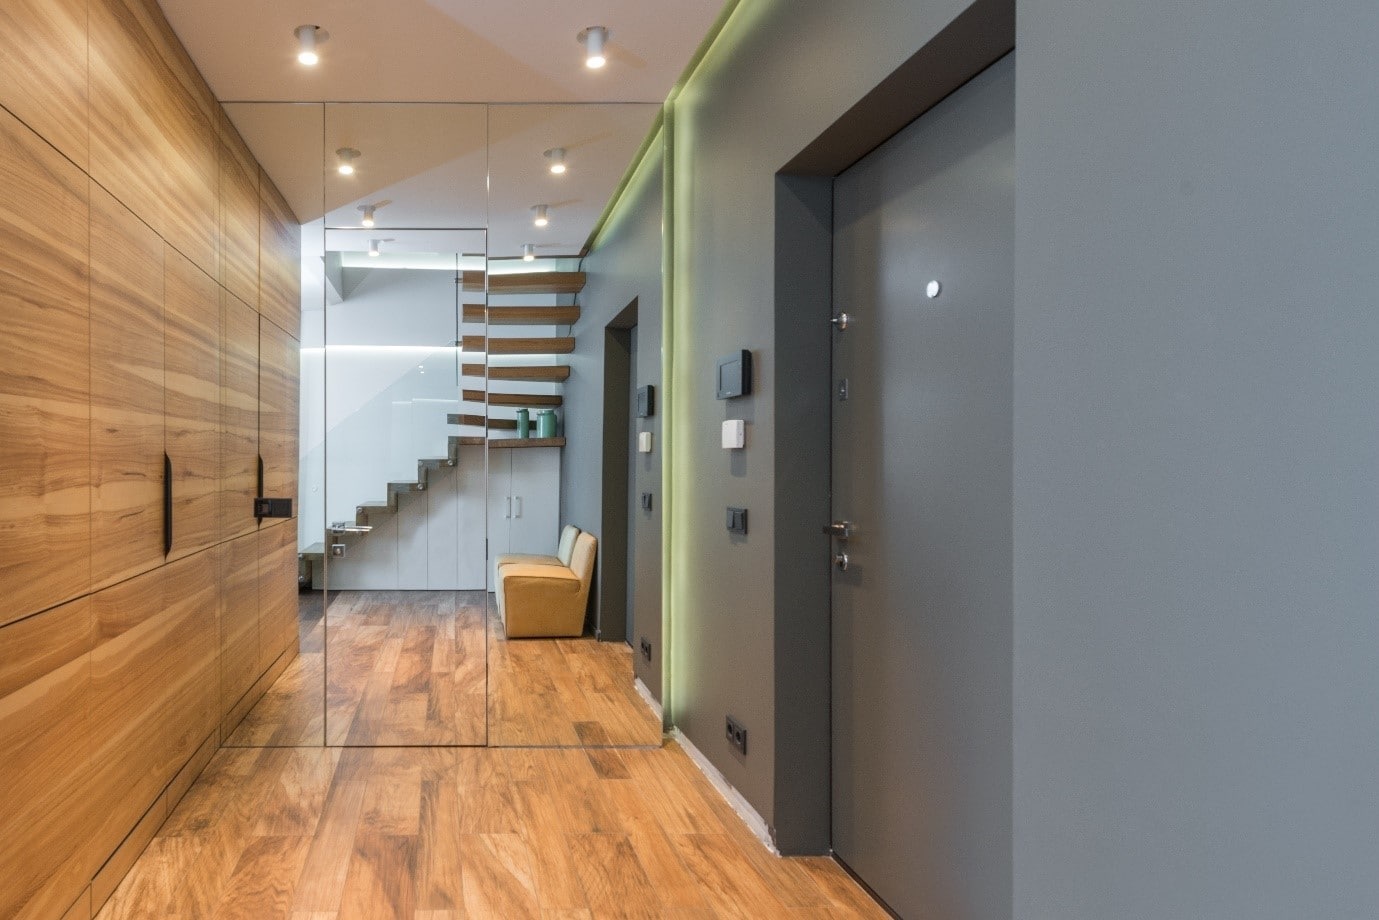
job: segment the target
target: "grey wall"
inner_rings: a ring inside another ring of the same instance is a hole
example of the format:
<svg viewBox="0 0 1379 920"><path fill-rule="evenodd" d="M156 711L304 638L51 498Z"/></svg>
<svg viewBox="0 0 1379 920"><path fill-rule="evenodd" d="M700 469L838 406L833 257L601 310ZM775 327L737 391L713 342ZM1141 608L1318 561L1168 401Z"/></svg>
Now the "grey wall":
<svg viewBox="0 0 1379 920"><path fill-rule="evenodd" d="M673 704L676 723L779 833L778 841L791 850L819 852L818 795L796 795L789 782L818 768L817 757L801 764L793 753L827 731L826 712L827 632L802 649L778 640L779 631L795 629L788 606L777 602L775 573L795 544L777 546L777 425L799 406L817 401L817 391L803 375L778 386L775 222L778 207L803 219L811 207L809 190L786 190L799 204L778 201L774 174L965 7L961 0L872 0L843 4L827 0L758 0L741 4L675 104L673 170L675 251L673 477ZM727 403L715 400L715 360L743 347L754 351L754 395ZM727 418L747 419L747 450L730 452L720 448L720 424ZM749 729L749 755L741 759L724 739L723 720L730 712ZM747 506L751 533L735 540L724 530L725 507ZM813 833L777 809L796 807L813 816ZM819 610L802 610L801 629L818 626ZM818 303L802 302L799 309L819 313Z"/></svg>
<svg viewBox="0 0 1379 920"><path fill-rule="evenodd" d="M581 318L574 330L577 350L570 356L571 376L565 387L565 430L567 441L562 467L561 520L597 532L602 517L603 409L604 402L603 373L604 328L636 298L638 302L638 386L652 384L662 396L662 150L659 140L652 145L591 254L582 264L588 280L579 298ZM655 654L650 665L634 654L638 675L658 698L661 692L661 590L660 563L662 542L661 437L662 408L654 418L639 420L640 430L653 431L654 453L640 456L632 491L654 493L652 511L636 513L634 531L636 619L640 633L652 641ZM626 496L611 496L621 506Z"/></svg>
<svg viewBox="0 0 1379 920"><path fill-rule="evenodd" d="M1137 4L1034 0L1020 3L1018 23L1015 507L1015 916L1032 920L1379 916L1379 666L1379 485L1379 169L1379 82L1373 54L1379 11L1373 0Z"/></svg>

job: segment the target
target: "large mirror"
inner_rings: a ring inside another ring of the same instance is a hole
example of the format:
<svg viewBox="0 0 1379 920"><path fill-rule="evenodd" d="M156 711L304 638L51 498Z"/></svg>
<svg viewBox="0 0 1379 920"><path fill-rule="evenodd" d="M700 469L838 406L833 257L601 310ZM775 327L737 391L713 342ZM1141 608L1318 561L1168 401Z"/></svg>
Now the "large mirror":
<svg viewBox="0 0 1379 920"><path fill-rule="evenodd" d="M233 745L428 746L657 745L662 725L634 682L633 561L626 531L598 545L606 523L564 501L604 450L606 321L581 323L582 251L660 109L653 105L282 104L230 103L226 111L303 226L299 517L300 654L264 693L227 742ZM635 369L614 360L624 398L613 405L629 469L636 464ZM568 584L547 593L541 581L562 576ZM616 344L636 333L623 315ZM583 540L560 538L571 525L588 532ZM565 458L571 442L583 452L574 467ZM590 429L572 438L568 426L583 419Z"/></svg>

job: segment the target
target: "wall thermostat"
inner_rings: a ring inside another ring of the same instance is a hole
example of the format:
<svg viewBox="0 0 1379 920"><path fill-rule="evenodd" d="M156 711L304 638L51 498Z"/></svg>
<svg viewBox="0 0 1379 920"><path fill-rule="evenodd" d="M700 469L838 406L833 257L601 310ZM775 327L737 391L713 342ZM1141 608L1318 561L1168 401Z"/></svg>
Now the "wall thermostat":
<svg viewBox="0 0 1379 920"><path fill-rule="evenodd" d="M734 398L750 394L751 390L752 369L751 352L743 349L735 355L719 360L717 368L717 399Z"/></svg>

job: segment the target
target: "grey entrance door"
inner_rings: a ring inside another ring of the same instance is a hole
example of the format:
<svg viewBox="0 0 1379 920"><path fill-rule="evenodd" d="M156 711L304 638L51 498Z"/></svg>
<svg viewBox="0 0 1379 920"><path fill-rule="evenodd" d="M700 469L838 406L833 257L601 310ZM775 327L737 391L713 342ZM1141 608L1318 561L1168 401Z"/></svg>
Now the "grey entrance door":
<svg viewBox="0 0 1379 920"><path fill-rule="evenodd" d="M834 331L833 494L834 520L852 522L851 536L833 538L833 834L835 854L902 917L1005 918L1010 917L1012 388L1014 120L1014 56L1012 52L837 179L835 189L834 310L848 315L847 328Z"/></svg>

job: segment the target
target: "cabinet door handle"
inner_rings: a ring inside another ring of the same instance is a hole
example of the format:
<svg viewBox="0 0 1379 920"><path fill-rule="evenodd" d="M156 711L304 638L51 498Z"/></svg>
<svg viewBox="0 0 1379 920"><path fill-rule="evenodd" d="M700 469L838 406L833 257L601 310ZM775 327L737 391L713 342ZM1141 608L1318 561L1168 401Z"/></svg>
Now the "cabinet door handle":
<svg viewBox="0 0 1379 920"><path fill-rule="evenodd" d="M164 457L163 519L163 539L165 556L170 554L173 543L173 497L172 490L173 470L171 458L165 452Z"/></svg>
<svg viewBox="0 0 1379 920"><path fill-rule="evenodd" d="M516 504L516 512L515 517L520 519L522 516L522 496L515 496L514 500Z"/></svg>
<svg viewBox="0 0 1379 920"><path fill-rule="evenodd" d="M512 499L510 495L506 499L506 506L505 519L512 519Z"/></svg>

